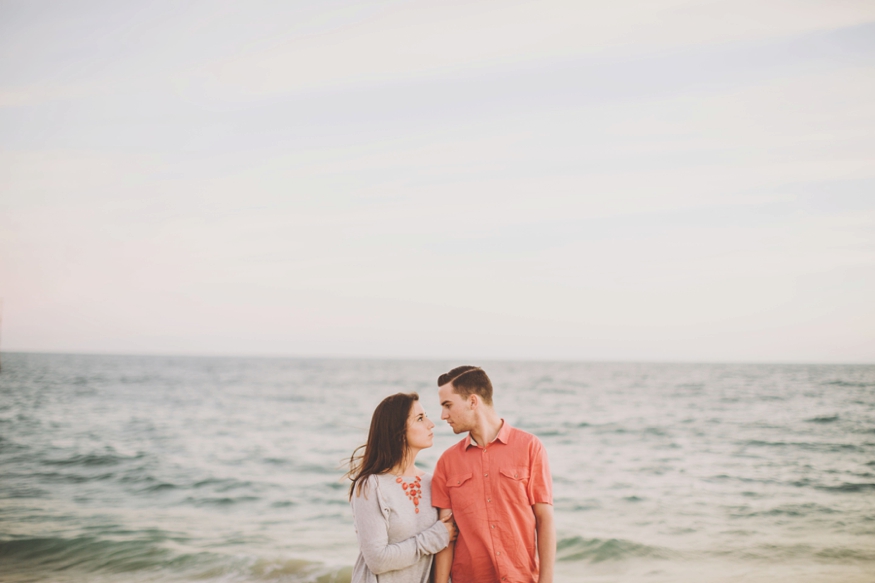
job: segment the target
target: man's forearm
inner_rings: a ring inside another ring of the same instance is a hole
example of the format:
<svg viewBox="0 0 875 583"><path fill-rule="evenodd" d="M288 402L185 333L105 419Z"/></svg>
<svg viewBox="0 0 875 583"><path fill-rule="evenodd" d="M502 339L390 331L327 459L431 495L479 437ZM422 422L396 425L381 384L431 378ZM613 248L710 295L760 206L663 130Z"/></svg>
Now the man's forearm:
<svg viewBox="0 0 875 583"><path fill-rule="evenodd" d="M455 543L451 542L446 548L438 552L434 557L435 568L434 569L434 583L448 583L452 565Z"/></svg>
<svg viewBox="0 0 875 583"><path fill-rule="evenodd" d="M537 542L540 570L539 583L553 583L556 555L556 536L553 512L552 506L545 504L535 504Z"/></svg>
<svg viewBox="0 0 875 583"><path fill-rule="evenodd" d="M434 557L434 583L448 583L451 571L454 553L454 548L455 542L450 542L446 548L438 552ZM453 516L451 510L450 509L439 509L439 518L443 520L448 517Z"/></svg>

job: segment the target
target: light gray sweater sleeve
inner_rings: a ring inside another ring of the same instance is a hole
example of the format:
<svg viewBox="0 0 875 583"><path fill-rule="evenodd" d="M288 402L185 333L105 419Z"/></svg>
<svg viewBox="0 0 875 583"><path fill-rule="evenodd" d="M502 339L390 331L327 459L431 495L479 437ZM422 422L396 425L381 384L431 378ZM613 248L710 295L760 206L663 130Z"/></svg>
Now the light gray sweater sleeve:
<svg viewBox="0 0 875 583"><path fill-rule="evenodd" d="M351 502L357 537L363 558L372 573L379 574L408 567L414 564L424 556L434 554L448 546L449 534L444 524L438 521L429 528L410 538L393 544L388 543L388 526L386 514L384 514L375 479L368 479L361 492L353 495Z"/></svg>

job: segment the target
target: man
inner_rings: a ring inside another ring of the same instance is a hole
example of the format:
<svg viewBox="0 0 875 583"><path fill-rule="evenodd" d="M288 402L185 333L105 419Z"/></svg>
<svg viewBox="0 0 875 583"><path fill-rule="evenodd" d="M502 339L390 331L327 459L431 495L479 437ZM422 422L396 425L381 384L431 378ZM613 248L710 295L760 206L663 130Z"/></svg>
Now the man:
<svg viewBox="0 0 875 583"><path fill-rule="evenodd" d="M456 434L469 432L465 439L445 451L437 463L432 482L432 504L439 509L441 519L451 513L458 527L458 539L435 558L435 583L446 583L451 574L453 583L553 583L556 543L552 501L552 482L546 453L538 437L512 427L495 413L492 403L492 385L486 373L477 366L460 366L439 377L438 382L442 411L441 419L446 420Z"/></svg>

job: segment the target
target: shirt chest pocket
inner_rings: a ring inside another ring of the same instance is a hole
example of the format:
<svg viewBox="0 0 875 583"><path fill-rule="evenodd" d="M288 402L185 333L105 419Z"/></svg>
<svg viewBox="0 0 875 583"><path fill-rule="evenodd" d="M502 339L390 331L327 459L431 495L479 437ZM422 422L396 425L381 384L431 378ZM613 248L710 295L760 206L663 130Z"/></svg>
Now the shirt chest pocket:
<svg viewBox="0 0 875 583"><path fill-rule="evenodd" d="M530 503L528 493L528 488L530 476L528 467L512 466L507 466L499 469L500 478L499 485L503 494L512 500L523 501Z"/></svg>
<svg viewBox="0 0 875 583"><path fill-rule="evenodd" d="M451 512L460 514L473 511L476 499L475 488L472 478L472 473L465 473L448 477L446 482L447 490L452 505Z"/></svg>

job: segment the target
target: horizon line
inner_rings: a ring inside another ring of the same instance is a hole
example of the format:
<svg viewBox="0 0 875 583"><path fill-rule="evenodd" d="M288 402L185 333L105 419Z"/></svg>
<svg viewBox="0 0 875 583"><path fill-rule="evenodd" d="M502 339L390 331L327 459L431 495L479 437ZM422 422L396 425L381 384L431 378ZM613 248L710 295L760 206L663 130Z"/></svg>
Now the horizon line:
<svg viewBox="0 0 875 583"><path fill-rule="evenodd" d="M32 354L62 356L96 356L178 358L201 358L206 359L221 358L244 359L333 360L433 362L447 361L520 362L544 363L593 364L653 364L696 365L778 365L801 366L875 366L875 362L821 361L792 361L712 360L636 359L592 359L508 357L461 358L457 357L395 356L322 354L254 353L250 354L220 353L202 353L120 352L68 351L16 349L12 350L0 350L0 355L25 354Z"/></svg>

